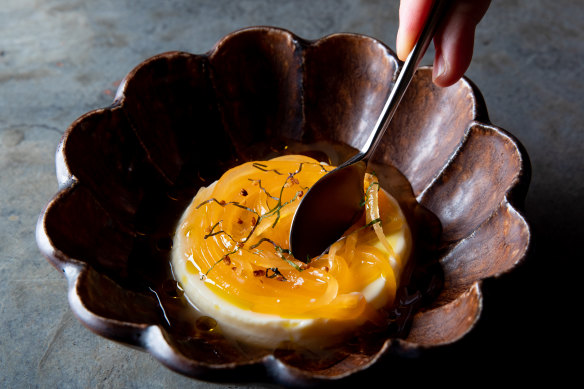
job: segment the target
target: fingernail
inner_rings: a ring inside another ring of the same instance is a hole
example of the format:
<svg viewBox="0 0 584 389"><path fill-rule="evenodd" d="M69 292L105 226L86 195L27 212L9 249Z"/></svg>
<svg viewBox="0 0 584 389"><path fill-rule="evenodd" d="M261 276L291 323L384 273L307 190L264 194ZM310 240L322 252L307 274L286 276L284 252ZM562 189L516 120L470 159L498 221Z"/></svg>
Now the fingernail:
<svg viewBox="0 0 584 389"><path fill-rule="evenodd" d="M447 67L443 55L438 55L440 56L437 56L434 62L433 73L433 81L435 82L445 75L446 73Z"/></svg>
<svg viewBox="0 0 584 389"><path fill-rule="evenodd" d="M409 54L409 50L411 49L409 40L404 35L402 32L398 31L396 46L398 58L403 61L405 61L405 60Z"/></svg>

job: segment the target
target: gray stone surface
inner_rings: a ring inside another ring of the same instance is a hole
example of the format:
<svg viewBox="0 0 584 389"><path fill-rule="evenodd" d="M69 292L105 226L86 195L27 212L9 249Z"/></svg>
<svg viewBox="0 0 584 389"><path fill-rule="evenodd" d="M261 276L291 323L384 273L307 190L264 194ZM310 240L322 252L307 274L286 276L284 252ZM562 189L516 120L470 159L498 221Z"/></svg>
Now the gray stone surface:
<svg viewBox="0 0 584 389"><path fill-rule="evenodd" d="M165 368L147 354L104 340L85 329L73 316L66 300L66 279L42 258L35 243L34 230L38 214L57 189L54 168L54 153L62 133L75 118L92 109L109 105L119 80L138 63L152 55L169 50L183 50L196 53L208 51L219 38L236 29L253 25L273 25L289 29L304 38L315 39L334 32L355 32L371 35L395 47L398 1L365 0L307 1L246 0L242 1L128 0L83 1L79 0L1 0L0 5L0 387L118 388L223 387L186 378ZM420 360L420 374L434 375L433 382L459 386L471 375L473 382L521 382L533 378L565 378L571 371L569 364L582 359L581 325L573 316L581 307L582 292L573 285L580 276L576 262L581 262L583 181L584 61L584 7L581 0L494 1L476 35L475 58L467 74L483 92L493 123L517 135L529 152L534 170L526 208L535 235L527 263L512 274L484 282L484 313L477 328L457 344L433 351Z"/></svg>

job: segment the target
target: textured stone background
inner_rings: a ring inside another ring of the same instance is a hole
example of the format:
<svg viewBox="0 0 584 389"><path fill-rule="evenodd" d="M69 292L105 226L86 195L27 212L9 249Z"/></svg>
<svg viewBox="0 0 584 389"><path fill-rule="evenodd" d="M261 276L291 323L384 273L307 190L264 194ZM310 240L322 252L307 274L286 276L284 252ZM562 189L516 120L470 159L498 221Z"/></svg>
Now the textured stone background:
<svg viewBox="0 0 584 389"><path fill-rule="evenodd" d="M157 1L108 0L102 1L60 0L2 0L0 8L0 387L120 388L221 387L179 376L164 367L147 354L121 346L90 333L73 316L67 304L65 278L40 257L33 232L38 214L57 189L54 168L54 153L62 133L75 118L92 109L109 105L120 79L142 60L163 51L182 50L197 53L208 51L222 36L236 29L253 25L272 25L287 28L304 38L313 39L335 32L355 32L371 35L395 47L398 2L394 0L284 1L269 0ZM474 62L467 74L484 93L492 122L516 135L528 149L534 169L526 208L534 233L532 249L525 265L511 274L485 282L484 314L476 329L457 344L433 351L419 361L420 371L413 379L459 387L470 377L471 382L519 382L547 377L566 378L572 371L568 364L582 359L581 325L573 316L582 306L582 294L571 282L583 253L573 254L582 241L584 110L584 7L581 0L494 1L477 32ZM397 372L388 371L387 387Z"/></svg>

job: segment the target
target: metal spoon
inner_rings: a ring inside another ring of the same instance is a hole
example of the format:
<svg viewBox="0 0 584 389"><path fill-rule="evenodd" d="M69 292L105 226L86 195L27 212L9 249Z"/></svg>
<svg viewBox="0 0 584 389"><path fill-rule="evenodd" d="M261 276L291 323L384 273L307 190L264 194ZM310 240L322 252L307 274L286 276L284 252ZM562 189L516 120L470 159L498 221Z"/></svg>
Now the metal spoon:
<svg viewBox="0 0 584 389"><path fill-rule="evenodd" d="M291 252L295 258L304 262L326 251L330 245L340 238L345 231L360 217L364 209L362 203L364 196L363 182L368 161L382 137L417 68L420 61L433 37L448 0L436 0L433 5L423 30L417 42L402 67L397 80L386 102L371 134L367 141L356 155L324 176L315 183L302 199L296 211L292 221L289 240Z"/></svg>

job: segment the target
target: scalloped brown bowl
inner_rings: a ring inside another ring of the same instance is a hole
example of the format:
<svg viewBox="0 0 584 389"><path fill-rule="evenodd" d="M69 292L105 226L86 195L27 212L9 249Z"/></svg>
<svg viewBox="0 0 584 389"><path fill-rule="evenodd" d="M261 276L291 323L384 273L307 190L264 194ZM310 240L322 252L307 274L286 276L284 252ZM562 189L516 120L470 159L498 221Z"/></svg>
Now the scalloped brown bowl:
<svg viewBox="0 0 584 389"><path fill-rule="evenodd" d="M169 237L178 216L199 187L217 179L225 169L247 160L267 158L287 148L300 151L330 145L325 151L334 163L347 156L334 144L358 148L365 140L396 77L399 63L391 49L371 38L352 34L336 34L308 42L283 29L259 27L234 32L221 40L210 52L200 56L176 51L159 55L140 63L124 80L112 106L84 114L67 129L57 153L57 173L60 190L42 212L37 228L37 240L41 251L69 280L69 305L84 325L99 335L146 350L171 369L196 378L220 381L260 381L266 379L285 384L332 383L381 362L387 357L455 342L474 326L482 309L481 280L507 272L523 259L531 239L528 225L516 206L521 207L528 187L530 166L525 150L509 133L489 123L486 108L478 89L467 78L444 90L433 85L429 68L418 70L373 160L382 176L393 168L407 179L412 200L435 215L442 225L438 254L443 273L443 289L433 302L417 311L404 337L384 340L344 356L332 365L316 368L307 363L290 363L284 356L264 350L237 350L213 335L185 336L169 329L167 312L162 309L156 292L161 273L167 274Z"/></svg>

